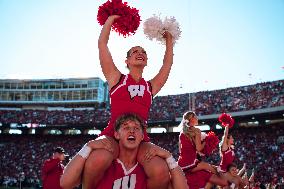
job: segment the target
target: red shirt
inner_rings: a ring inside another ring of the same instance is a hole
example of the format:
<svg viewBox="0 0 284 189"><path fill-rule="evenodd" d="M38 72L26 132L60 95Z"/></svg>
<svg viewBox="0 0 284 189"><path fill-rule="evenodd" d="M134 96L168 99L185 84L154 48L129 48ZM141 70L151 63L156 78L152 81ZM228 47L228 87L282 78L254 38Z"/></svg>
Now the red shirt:
<svg viewBox="0 0 284 189"><path fill-rule="evenodd" d="M225 151L221 151L221 161L219 166L219 170L222 172L227 172L227 167L232 163L233 163L235 156L234 152L230 147Z"/></svg>
<svg viewBox="0 0 284 189"><path fill-rule="evenodd" d="M102 132L100 135L105 135L113 137L114 135L114 125L117 118L122 115L126 113L132 113L136 114L142 118L146 123L148 119L150 108L152 103L152 99L151 84L142 78L137 83L130 74L126 75L121 75L119 82L115 86L111 88L110 93L111 115L108 125ZM144 128L144 141L150 141L146 131L146 128Z"/></svg>
<svg viewBox="0 0 284 189"><path fill-rule="evenodd" d="M62 189L60 186L60 178L63 173L64 167L60 160L61 159L54 159L52 158L45 161L42 168L42 175L43 189Z"/></svg>
<svg viewBox="0 0 284 189"><path fill-rule="evenodd" d="M183 133L180 133L179 139L180 141L180 155L178 159L178 163L180 167L184 170L191 169L195 167L196 167L199 162L199 161L197 158L197 153L196 149L195 144L192 143L190 139L186 138L188 137Z"/></svg>
<svg viewBox="0 0 284 189"><path fill-rule="evenodd" d="M133 167L129 170L127 171L123 163L119 159L115 159L105 173L104 176L98 184L96 188L97 189L145 189L147 188L147 184L146 175L142 166L138 163Z"/></svg>

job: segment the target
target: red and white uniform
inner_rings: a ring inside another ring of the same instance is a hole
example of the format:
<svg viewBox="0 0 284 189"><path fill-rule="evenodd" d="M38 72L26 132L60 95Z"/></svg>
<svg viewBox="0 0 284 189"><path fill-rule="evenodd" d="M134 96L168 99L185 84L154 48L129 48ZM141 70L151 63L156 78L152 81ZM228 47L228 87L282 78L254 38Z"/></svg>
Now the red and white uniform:
<svg viewBox="0 0 284 189"><path fill-rule="evenodd" d="M126 75L121 75L119 82L113 87L112 87L110 91L111 117L109 121L108 126L104 129L100 135L104 135L114 137L114 125L117 118L123 114L128 113L132 113L136 114L142 118L146 122L148 118L149 113L152 102L152 91L150 82L146 81L142 78L137 83L130 74ZM146 131L146 128L144 128L144 141L150 141Z"/></svg>
<svg viewBox="0 0 284 189"><path fill-rule="evenodd" d="M57 158L55 159L52 158L45 161L42 168L42 175L43 189L62 189L60 186L60 177L62 176L64 168L63 164L62 164L60 159Z"/></svg>
<svg viewBox="0 0 284 189"><path fill-rule="evenodd" d="M234 152L232 148L231 150L230 146L226 151L221 151L221 160L220 164L218 168L218 172L219 171L224 173L227 172L227 167L232 163L233 163L235 157L235 153Z"/></svg>
<svg viewBox="0 0 284 189"><path fill-rule="evenodd" d="M193 168L196 167L199 162L199 161L197 158L197 153L195 144L192 143L190 139L186 138L188 137L183 133L180 133L179 137L180 143L180 155L178 159L178 163L182 170L188 170Z"/></svg>
<svg viewBox="0 0 284 189"><path fill-rule="evenodd" d="M146 175L142 166L138 163L133 167L129 170L127 171L123 163L119 159L115 159L105 173L104 176L98 184L96 188L97 189L146 189L147 187Z"/></svg>

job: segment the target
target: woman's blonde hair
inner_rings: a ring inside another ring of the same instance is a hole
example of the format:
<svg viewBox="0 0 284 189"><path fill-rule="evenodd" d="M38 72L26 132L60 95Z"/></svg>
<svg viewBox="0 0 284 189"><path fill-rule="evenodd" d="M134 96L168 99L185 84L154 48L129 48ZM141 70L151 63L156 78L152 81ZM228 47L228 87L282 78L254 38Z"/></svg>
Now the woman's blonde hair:
<svg viewBox="0 0 284 189"><path fill-rule="evenodd" d="M188 111L184 113L182 121L182 131L187 137L188 138L191 140L193 140L195 136L194 127L193 127L189 125L188 124L193 117L196 116L195 112L191 111Z"/></svg>

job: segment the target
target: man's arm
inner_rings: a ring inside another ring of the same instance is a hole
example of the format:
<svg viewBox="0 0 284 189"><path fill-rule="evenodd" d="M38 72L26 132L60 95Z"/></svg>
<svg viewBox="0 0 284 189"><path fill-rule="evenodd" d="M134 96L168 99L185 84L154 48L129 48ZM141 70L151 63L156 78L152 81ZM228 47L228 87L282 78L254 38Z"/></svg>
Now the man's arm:
<svg viewBox="0 0 284 189"><path fill-rule="evenodd" d="M71 160L67 165L65 168L60 180L60 186L64 189L71 189L75 187L81 183L81 176L85 163L85 162L92 150L99 149L105 149L112 152L111 141L105 140L91 140L83 146L83 147Z"/></svg>
<svg viewBox="0 0 284 189"><path fill-rule="evenodd" d="M63 174L60 179L60 186L64 189L70 189L75 187L81 183L81 176L86 159L81 156L77 154L76 154L67 165L64 170Z"/></svg>
<svg viewBox="0 0 284 189"><path fill-rule="evenodd" d="M244 174L246 170L246 163L244 163L242 168L241 169L240 171L239 169L238 175L242 177Z"/></svg>
<svg viewBox="0 0 284 189"><path fill-rule="evenodd" d="M109 37L112 25L119 16L117 15L113 15L109 16L104 25L101 31L98 41L99 56L101 68L110 88L114 86L118 81L120 77L121 73L120 72L117 68L114 63L110 52L107 44L108 44Z"/></svg>
<svg viewBox="0 0 284 189"><path fill-rule="evenodd" d="M168 32L166 31L163 36L165 38L166 42L166 48L163 61L163 64L158 73L150 82L152 86L152 93L154 97L158 92L159 92L166 82L168 78L173 62L173 39L172 35Z"/></svg>
<svg viewBox="0 0 284 189"><path fill-rule="evenodd" d="M170 170L171 180L171 182L168 188L171 189L188 189L187 181L183 171L182 170L179 166L175 168Z"/></svg>

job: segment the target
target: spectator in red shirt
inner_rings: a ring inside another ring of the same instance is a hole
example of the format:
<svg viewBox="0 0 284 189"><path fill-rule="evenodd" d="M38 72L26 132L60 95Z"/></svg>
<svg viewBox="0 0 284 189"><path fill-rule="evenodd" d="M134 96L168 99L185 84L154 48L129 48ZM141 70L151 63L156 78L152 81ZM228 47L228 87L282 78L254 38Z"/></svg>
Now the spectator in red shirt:
<svg viewBox="0 0 284 189"><path fill-rule="evenodd" d="M64 167L64 166L62 163L68 155L66 154L64 149L61 147L56 147L53 152L53 156L49 159L44 162L42 169L42 177L43 189L62 189L60 186L60 178L63 173Z"/></svg>

